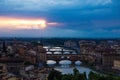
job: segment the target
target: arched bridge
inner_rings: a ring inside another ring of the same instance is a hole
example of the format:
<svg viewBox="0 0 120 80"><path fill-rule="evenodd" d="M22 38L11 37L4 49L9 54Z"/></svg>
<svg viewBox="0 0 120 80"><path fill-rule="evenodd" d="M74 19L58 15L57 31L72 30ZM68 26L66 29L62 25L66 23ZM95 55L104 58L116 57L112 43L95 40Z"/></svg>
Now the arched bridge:
<svg viewBox="0 0 120 80"><path fill-rule="evenodd" d="M69 60L73 62L77 61L79 61L77 60L82 61L86 60L91 56L87 54L82 55L84 54L47 54L47 60L53 60L58 62L62 60Z"/></svg>
<svg viewBox="0 0 120 80"><path fill-rule="evenodd" d="M76 50L66 49L58 47L56 48L46 48L47 54L47 60L53 60L58 62L62 60L69 60L73 62L78 61L82 61L87 60L91 58L92 58L92 56L88 54L78 54L78 52Z"/></svg>

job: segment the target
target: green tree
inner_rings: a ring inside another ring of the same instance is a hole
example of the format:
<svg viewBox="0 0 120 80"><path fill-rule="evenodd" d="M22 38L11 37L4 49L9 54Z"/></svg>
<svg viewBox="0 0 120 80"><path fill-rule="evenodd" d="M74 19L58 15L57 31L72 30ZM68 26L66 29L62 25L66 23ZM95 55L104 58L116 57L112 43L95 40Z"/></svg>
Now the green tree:
<svg viewBox="0 0 120 80"><path fill-rule="evenodd" d="M55 76L53 80L58 80Z"/></svg>
<svg viewBox="0 0 120 80"><path fill-rule="evenodd" d="M99 75L91 71L88 76L89 76L89 80L98 80L99 79Z"/></svg>
<svg viewBox="0 0 120 80"><path fill-rule="evenodd" d="M63 75L62 78L62 80L71 80L73 76L74 75L66 74L68 75Z"/></svg>
<svg viewBox="0 0 120 80"><path fill-rule="evenodd" d="M74 77L75 75L79 74L79 72L76 67L75 69L74 67L73 72Z"/></svg>
<svg viewBox="0 0 120 80"><path fill-rule="evenodd" d="M49 75L48 78L48 80L54 80L55 77L57 80L61 80L62 76L61 72L54 70L52 70Z"/></svg>

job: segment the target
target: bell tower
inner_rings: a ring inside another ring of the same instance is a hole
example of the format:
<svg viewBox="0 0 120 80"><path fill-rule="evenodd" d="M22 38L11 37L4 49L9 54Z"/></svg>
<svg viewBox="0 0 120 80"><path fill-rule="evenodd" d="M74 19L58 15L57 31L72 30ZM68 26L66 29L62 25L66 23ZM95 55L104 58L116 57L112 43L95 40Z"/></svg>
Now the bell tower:
<svg viewBox="0 0 120 80"><path fill-rule="evenodd" d="M7 53L7 51L6 42L4 40L2 46L2 51L3 53Z"/></svg>

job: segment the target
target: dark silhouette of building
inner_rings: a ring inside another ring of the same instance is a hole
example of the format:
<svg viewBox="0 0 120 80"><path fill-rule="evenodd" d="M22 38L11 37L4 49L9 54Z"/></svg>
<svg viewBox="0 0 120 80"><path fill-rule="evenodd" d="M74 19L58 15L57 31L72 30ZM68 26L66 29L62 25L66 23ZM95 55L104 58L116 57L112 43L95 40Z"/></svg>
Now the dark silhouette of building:
<svg viewBox="0 0 120 80"><path fill-rule="evenodd" d="M7 50L6 43L7 42L3 41L2 50L3 53L7 53Z"/></svg>

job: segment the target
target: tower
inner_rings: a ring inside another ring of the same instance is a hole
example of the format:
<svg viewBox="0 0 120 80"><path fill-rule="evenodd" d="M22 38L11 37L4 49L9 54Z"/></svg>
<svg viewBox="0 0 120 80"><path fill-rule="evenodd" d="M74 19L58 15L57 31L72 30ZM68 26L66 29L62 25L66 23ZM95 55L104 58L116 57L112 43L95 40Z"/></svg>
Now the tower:
<svg viewBox="0 0 120 80"><path fill-rule="evenodd" d="M2 50L3 53L6 53L7 51L7 49L5 41L3 41Z"/></svg>
<svg viewBox="0 0 120 80"><path fill-rule="evenodd" d="M39 43L37 47L37 61L42 63L46 63L46 49L44 49L42 44Z"/></svg>

